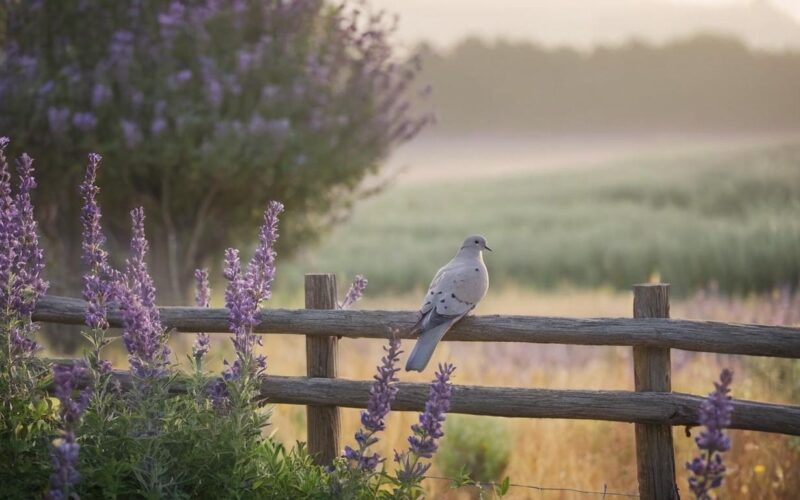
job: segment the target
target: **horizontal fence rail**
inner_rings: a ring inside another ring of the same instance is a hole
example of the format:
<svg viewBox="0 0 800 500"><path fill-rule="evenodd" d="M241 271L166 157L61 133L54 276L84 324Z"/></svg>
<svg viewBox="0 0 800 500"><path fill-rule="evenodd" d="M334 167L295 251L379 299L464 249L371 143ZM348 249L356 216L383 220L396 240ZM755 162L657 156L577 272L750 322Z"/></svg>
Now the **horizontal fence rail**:
<svg viewBox="0 0 800 500"><path fill-rule="evenodd" d="M800 328L668 319L598 318L594 319L522 316L473 316L460 321L445 337L446 341L477 341L610 346L643 346L681 349L691 351L791 358L800 358ZM389 327L399 328L398 337L408 338L407 330L416 322L416 313L391 311L299 310L264 309L254 330L258 333L280 333L313 336L386 339ZM160 307L161 320L166 327L185 332L228 332L228 310L222 308ZM33 318L37 321L71 324L84 324L85 302L77 299L45 295L39 302ZM110 325L121 326L120 314L112 311L109 315Z"/></svg>
<svg viewBox="0 0 800 500"><path fill-rule="evenodd" d="M698 426L700 406L705 398L681 393L579 390L559 390L453 385L450 413L519 418L553 418L597 420L678 426ZM266 403L357 408L366 408L372 382L332 378L294 377L267 375L262 382L259 398ZM740 400L735 400L730 428L793 435L800 435L800 406L780 405ZM413 383L399 383L397 398L392 405L393 411L423 411L430 389L429 384ZM133 386L130 372L114 371L114 376L125 390ZM169 387L174 394L186 393L187 388L184 382L176 381ZM57 360L58 363L67 364L71 360Z"/></svg>

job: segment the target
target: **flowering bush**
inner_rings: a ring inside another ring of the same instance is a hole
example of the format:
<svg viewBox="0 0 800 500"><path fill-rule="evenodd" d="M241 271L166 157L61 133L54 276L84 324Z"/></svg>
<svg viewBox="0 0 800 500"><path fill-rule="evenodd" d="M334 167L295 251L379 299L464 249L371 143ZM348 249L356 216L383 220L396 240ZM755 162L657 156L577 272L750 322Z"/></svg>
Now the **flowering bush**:
<svg viewBox="0 0 800 500"><path fill-rule="evenodd" d="M38 327L30 319L39 297L47 290L47 282L43 280L44 256L38 242L37 227L31 202L31 191L37 186L33 174L33 160L25 154L17 161L18 187L15 194L12 189L12 178L5 152L9 139L0 136L0 347L0 448L0 463L15 464L15 468L0 467L0 498L12 498L20 492L44 491L50 467L47 444L55 434L59 419L54 402L43 391L48 381L49 367L33 355L39 348L33 337Z"/></svg>
<svg viewBox="0 0 800 500"><path fill-rule="evenodd" d="M33 356L37 348L31 315L47 284L42 280L43 254L39 247L30 196L33 187L32 159L24 154L18 163L19 187L13 196L4 150L9 140L0 138L0 238L6 244L0 251L2 316L0 325L4 349L0 356L0 385L3 406L0 448L5 465L0 473L0 497L25 498L38 491L49 499L112 497L185 498L375 498L416 498L434 452L449 405L452 365L440 366L418 424L413 425L409 450L394 456L400 467L395 476L377 467L385 462L368 448L375 443L397 394L400 341L393 335L377 373L355 442L330 468L315 466L302 444L289 451L261 433L270 418L258 400L266 366L265 356L255 354L261 338L253 334L262 302L270 298L276 270L276 244L283 204L273 201L267 206L254 255L243 268L236 248L225 251L224 275L228 282L225 298L235 355L219 378L203 372L202 361L210 349L209 336L198 333L189 360L194 370L186 374L178 370L166 345L168 333L160 320L155 287L148 268L144 209L131 210L130 254L121 272L109 263L96 182L102 158L91 153L83 180L82 235L86 336L89 346L83 360L50 364ZM130 370L115 372L101 354L108 343L109 309L120 311ZM208 271L196 270L196 305L206 308L211 300ZM358 275L340 307L349 307L363 295L368 280ZM169 390L176 385L187 389L175 395Z"/></svg>
<svg viewBox="0 0 800 500"><path fill-rule="evenodd" d="M250 208L278 198L292 208L283 221L293 246L312 236L348 205L358 184L394 146L413 137L429 119L412 111L413 83L419 70L417 57L400 58L389 42L395 25L387 16L346 0L339 5L321 0L156 0L116 1L11 0L0 4L0 21L6 20L0 41L0 129L13 134L21 147L41 151L42 224L52 252L62 265L75 260L80 247L72 222L80 208L62 187L78 183L81 170L70 160L87 150L101 150L115 168L107 173L111 220L122 220L128 207L142 204L151 218L148 223L160 268L155 273L163 298L182 299L188 292L195 267L217 261L222 241L244 240L260 216ZM128 233L123 224L109 225L113 243L125 241Z"/></svg>

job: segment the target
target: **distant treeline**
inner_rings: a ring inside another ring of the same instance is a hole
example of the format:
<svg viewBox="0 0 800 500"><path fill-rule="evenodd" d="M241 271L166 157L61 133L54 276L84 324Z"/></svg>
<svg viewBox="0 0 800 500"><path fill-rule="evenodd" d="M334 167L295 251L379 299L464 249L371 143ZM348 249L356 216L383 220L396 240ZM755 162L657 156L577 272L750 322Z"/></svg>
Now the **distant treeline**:
<svg viewBox="0 0 800 500"><path fill-rule="evenodd" d="M635 41L616 47L597 48L592 53L563 48L546 48L529 43L485 42L470 38L445 54L441 54L423 46L424 76L433 86L433 105L439 118L438 132L488 131L579 132L713 132L800 129L800 52L769 52L753 51L735 39L703 35L662 46L655 46Z"/></svg>

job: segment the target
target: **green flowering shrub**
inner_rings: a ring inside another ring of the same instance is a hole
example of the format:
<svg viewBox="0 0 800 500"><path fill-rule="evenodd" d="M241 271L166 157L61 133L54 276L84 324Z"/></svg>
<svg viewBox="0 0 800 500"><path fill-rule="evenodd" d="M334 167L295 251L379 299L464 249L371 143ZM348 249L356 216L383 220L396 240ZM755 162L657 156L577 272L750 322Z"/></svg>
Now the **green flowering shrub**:
<svg viewBox="0 0 800 500"><path fill-rule="evenodd" d="M56 274L58 291L76 293L79 287L66 272L81 253L76 222L80 207L69 188L78 184L83 167L74 161L87 151L100 150L111 164L106 191L111 249L121 253L127 238L127 208L142 205L150 215L155 271L163 303L182 301L188 293L195 268L212 264L216 268L225 241L250 242L248 230L259 222L259 208L272 199L280 199L290 208L283 221L286 252L307 241L342 215L352 201L360 181L372 171L394 146L412 138L429 118L415 115L410 105L419 60L399 58L388 41L394 28L388 17L345 1L340 6L321 0L74 0L6 0L0 4L0 44L0 128L25 149L38 152L41 193L38 211Z"/></svg>

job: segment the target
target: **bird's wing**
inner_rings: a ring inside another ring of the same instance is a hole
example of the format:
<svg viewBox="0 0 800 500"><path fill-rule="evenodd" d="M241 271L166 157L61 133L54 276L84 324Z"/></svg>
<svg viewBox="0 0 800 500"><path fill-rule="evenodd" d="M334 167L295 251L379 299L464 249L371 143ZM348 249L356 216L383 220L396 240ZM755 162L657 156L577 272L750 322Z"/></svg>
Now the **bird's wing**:
<svg viewBox="0 0 800 500"><path fill-rule="evenodd" d="M420 309L420 313L424 314L431 310L434 306L434 300L433 298L439 290L439 285L441 281L443 274L447 273L448 266L443 266L436 274L432 280L427 291Z"/></svg>

